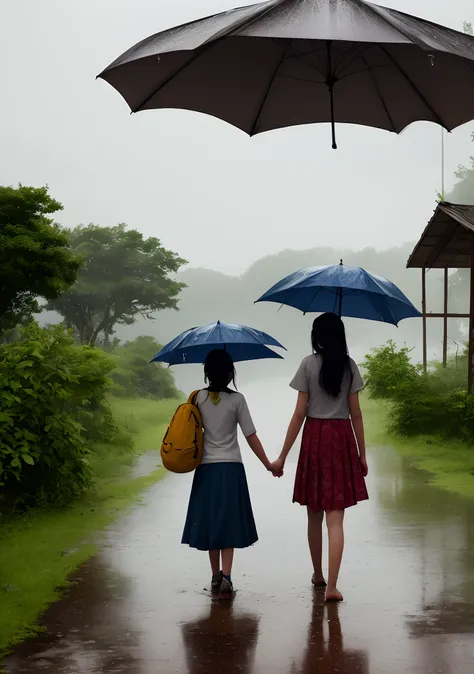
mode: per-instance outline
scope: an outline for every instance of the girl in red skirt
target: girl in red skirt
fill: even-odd
[[[314,322],[311,335],[313,354],[304,359],[290,385],[298,392],[296,408],[290,423],[281,454],[272,467],[275,473],[283,472],[286,459],[305,421],[302,443],[296,475],[293,501],[307,507],[308,517],[308,539],[314,570],[312,582],[315,587],[326,587],[326,601],[343,601],[337,585],[344,545],[343,521],[345,509],[367,499],[368,495],[364,478],[368,472],[362,415],[359,403],[359,393],[364,387],[358,367],[348,354],[344,325],[339,317],[331,313],[320,315]],[[325,512],[329,539],[329,570],[327,586],[322,573],[322,523]]]

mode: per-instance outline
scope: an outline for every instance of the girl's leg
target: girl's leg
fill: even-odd
[[[231,576],[234,553],[234,548],[228,548],[230,549],[225,549],[221,551],[222,559],[222,569],[223,575],[229,577]]]
[[[342,595],[337,588],[337,584],[344,548],[344,531],[343,527],[344,515],[344,511],[332,511],[326,513],[326,521],[328,529],[329,543],[329,565],[328,584],[326,594],[327,599],[331,600],[342,601]]]
[[[213,577],[217,577],[220,572],[220,550],[209,550],[209,556],[212,572]]]
[[[323,511],[315,512],[309,508],[307,509],[308,517],[308,540],[314,573],[312,581],[314,585],[325,583],[322,570],[322,531]]]
[[[231,599],[233,595],[233,587],[231,579],[232,565],[233,563],[234,549],[232,548],[221,550],[222,560],[222,570],[223,576],[219,595],[221,599]]]

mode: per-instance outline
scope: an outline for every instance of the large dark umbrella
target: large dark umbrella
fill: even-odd
[[[129,49],[99,75],[113,86],[125,99],[133,112],[157,108],[177,108],[193,110],[221,118],[251,135],[286,126],[324,122],[332,122],[333,145],[336,149],[335,122],[344,122],[381,128],[397,133],[416,120],[432,121],[450,130],[474,118],[474,38],[464,34],[409,15],[360,0],[271,0],[262,3],[221,13],[155,34]]]

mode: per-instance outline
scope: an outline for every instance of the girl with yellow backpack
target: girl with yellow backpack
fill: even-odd
[[[231,355],[223,350],[213,350],[207,356],[204,367],[205,380],[209,387],[198,392],[193,403],[198,407],[202,420],[204,435],[202,460],[195,473],[182,540],[182,543],[199,550],[208,551],[212,573],[212,591],[223,599],[231,599],[233,592],[231,575],[235,548],[246,548],[254,544],[258,539],[246,477],[236,431],[239,426],[249,446],[268,471],[272,471],[272,466],[259,439],[244,396],[235,390],[229,388],[231,382],[235,384],[235,368]]]

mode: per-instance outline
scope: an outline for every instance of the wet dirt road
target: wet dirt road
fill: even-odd
[[[101,553],[75,573],[75,586],[44,616],[45,634],[20,648],[6,663],[7,674],[99,674],[224,674],[400,674],[471,674],[474,670],[474,504],[429,486],[425,475],[413,469],[389,448],[373,448],[370,453],[370,501],[348,511],[346,524],[347,544],[340,585],[347,599],[341,606],[324,606],[322,595],[312,591],[310,584],[311,569],[305,541],[305,513],[301,507],[290,504],[296,450],[283,480],[275,480],[264,472],[251,455],[245,454],[260,543],[237,554],[233,578],[238,591],[234,603],[212,602],[206,589],[209,579],[206,555],[179,545],[191,478],[171,475],[145,495],[144,504],[132,510],[105,536]],[[277,451],[294,398],[283,390],[279,417],[259,403],[266,391],[255,387],[246,391],[265,444]]]

